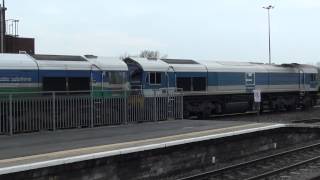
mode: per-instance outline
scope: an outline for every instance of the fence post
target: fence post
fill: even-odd
[[[153,93],[154,91],[153,95],[154,93],[154,99],[153,97],[154,101],[154,120],[156,123],[157,119],[157,113],[156,100],[156,91],[154,88]]]
[[[183,121],[184,117],[184,95],[182,91],[180,94],[181,102],[180,107],[181,105],[181,118]]]
[[[56,131],[56,94],[54,91],[52,94],[52,111],[53,115],[52,117],[53,119],[52,118],[53,127],[53,131]]]
[[[128,101],[127,90],[124,90],[124,120],[123,124],[128,124],[128,116],[127,118],[128,115],[128,111],[127,113],[128,109]]]
[[[90,116],[91,114],[90,121],[90,127],[93,128],[94,126],[94,104],[93,95],[91,91],[90,95],[91,99],[90,97],[90,105],[91,103],[90,108]]]
[[[12,137],[13,134],[13,112],[12,107],[13,109],[12,98],[12,94],[9,94],[9,131],[11,132],[9,132]]]
[[[166,91],[166,96],[167,94],[166,101],[167,99],[166,103],[167,101],[166,106],[166,120],[168,120],[172,118],[175,119],[174,116],[174,107],[170,101],[171,98],[169,92],[169,88],[167,88]]]

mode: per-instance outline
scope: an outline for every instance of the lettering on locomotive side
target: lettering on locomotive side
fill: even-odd
[[[13,82],[11,83],[22,82],[31,82],[32,80],[32,78],[30,77],[0,77],[0,82],[4,83],[4,82],[8,83]]]

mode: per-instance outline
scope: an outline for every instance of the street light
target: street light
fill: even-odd
[[[270,5],[262,8],[266,9],[268,12],[268,27],[269,41],[269,64],[271,64],[271,34],[270,19],[270,10],[274,8],[274,6]]]

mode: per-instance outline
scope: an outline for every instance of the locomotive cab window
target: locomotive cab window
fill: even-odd
[[[160,85],[161,83],[161,73],[159,72],[150,72],[149,75],[149,84],[154,85]]]
[[[109,72],[109,83],[112,84],[121,84],[125,83],[126,77],[125,72]]]

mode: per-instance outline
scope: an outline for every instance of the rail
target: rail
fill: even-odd
[[[161,121],[171,119],[183,119],[183,94],[177,90],[170,89],[166,90],[160,90],[148,90],[153,92],[153,96],[146,96],[143,90],[138,91],[80,91],[58,92],[39,92],[35,93],[31,92],[25,93],[0,93],[0,134],[11,134],[51,130],[77,128],[82,128],[125,124],[129,123]]]
[[[278,168],[268,167],[272,170],[264,170],[259,175],[257,171],[255,171],[255,175],[248,177],[236,177],[240,179],[251,180],[262,179],[279,174],[293,168],[312,162],[320,160],[320,143],[315,144],[306,146],[299,148],[294,149],[283,152],[268,156],[241,163],[218,169],[186,177],[178,179],[181,180],[185,180],[206,179],[210,178],[214,179],[224,175],[223,179],[235,179],[231,175],[230,178],[224,176],[226,174],[229,172],[230,174],[235,173],[240,169],[249,169],[250,166],[253,170],[260,162],[264,162],[263,164],[269,164],[265,162],[270,160],[281,159],[281,156],[287,156],[291,154],[302,152],[309,156],[307,157],[300,156],[301,160],[298,162],[290,164],[287,160],[286,163],[286,167],[282,166]],[[314,152],[315,147],[319,151],[315,151],[316,155],[309,152]]]

